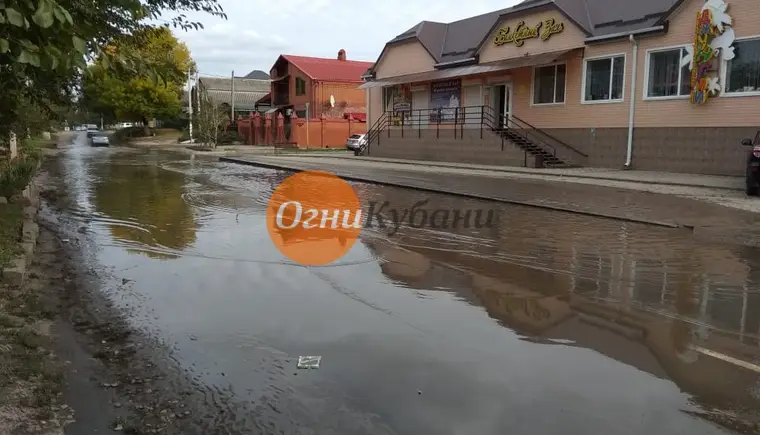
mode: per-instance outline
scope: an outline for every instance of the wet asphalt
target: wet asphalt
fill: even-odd
[[[428,210],[480,210],[496,216],[491,225],[450,228],[414,228],[408,225],[365,228],[358,242],[344,258],[326,268],[293,265],[273,246],[264,222],[268,197],[289,172],[238,165],[154,150],[90,148],[80,136],[53,162],[72,200],[61,216],[61,224],[83,229],[86,267],[107,271],[126,285],[108,296],[124,310],[132,327],[159,337],[171,348],[173,362],[210,392],[224,391],[224,400],[209,392],[206,407],[219,410],[220,419],[208,423],[207,434],[223,426],[231,433],[346,434],[574,434],[607,433],[732,434],[712,421],[730,415],[752,421],[756,407],[760,349],[760,252],[757,248],[696,239],[692,232],[357,182],[352,183],[363,204],[388,202],[390,208],[407,209],[424,200]],[[321,355],[319,370],[298,370],[295,363],[300,355]]]

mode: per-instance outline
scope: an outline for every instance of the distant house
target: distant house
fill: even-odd
[[[285,112],[294,111],[300,119],[306,117],[307,103],[310,117],[318,117],[322,115],[333,118],[343,118],[347,113],[366,114],[366,92],[358,88],[363,82],[362,76],[372,66],[373,62],[353,61],[347,60],[345,50],[341,49],[334,59],[287,55],[280,55],[271,69],[271,92],[259,100],[259,104],[270,103],[273,111]]]
[[[260,70],[253,70],[245,76],[244,77],[244,78],[249,79],[264,80],[268,80],[270,79],[270,75],[264,71]]]
[[[269,93],[270,85],[270,81],[265,73],[261,76],[262,71],[254,71],[249,74],[268,78],[256,79],[239,77],[231,78],[207,77],[199,77],[198,82],[193,89],[194,96],[196,95],[198,86],[203,88],[210,100],[217,104],[224,106],[230,110],[234,107],[235,113],[244,114],[257,110],[255,103]]]

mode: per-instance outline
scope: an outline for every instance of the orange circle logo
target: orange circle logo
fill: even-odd
[[[267,217],[267,227],[272,241],[279,250],[292,261],[309,266],[320,266],[332,263],[342,257],[351,249],[359,235],[362,225],[362,213],[359,199],[350,185],[334,174],[322,171],[306,171],[290,176],[277,186],[268,202]]]

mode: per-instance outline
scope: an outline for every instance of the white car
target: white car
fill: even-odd
[[[362,149],[366,144],[367,139],[365,134],[352,134],[347,140],[346,145],[346,149],[353,151],[357,151]]]
[[[92,135],[91,139],[91,146],[96,147],[108,147],[110,144],[109,138],[107,134],[103,132],[96,132]]]

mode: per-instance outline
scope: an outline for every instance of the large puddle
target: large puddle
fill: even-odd
[[[756,408],[760,325],[760,250],[695,241],[688,232],[497,204],[365,184],[355,184],[362,203],[387,201],[401,209],[426,198],[430,209],[494,209],[499,219],[491,228],[425,229],[402,227],[393,236],[380,229],[366,229],[347,256],[330,267],[312,268],[289,264],[272,244],[265,226],[266,200],[288,173],[196,159],[176,153],[88,148],[82,140],[59,156],[58,167],[73,200],[62,220],[84,233],[86,260],[124,284],[110,294],[115,302],[128,310],[132,323],[172,346],[175,361],[200,383],[225,394],[226,401],[208,401],[238,433],[371,434],[726,433],[702,416],[711,410],[730,411]],[[299,355],[322,355],[320,370],[296,370]]]

